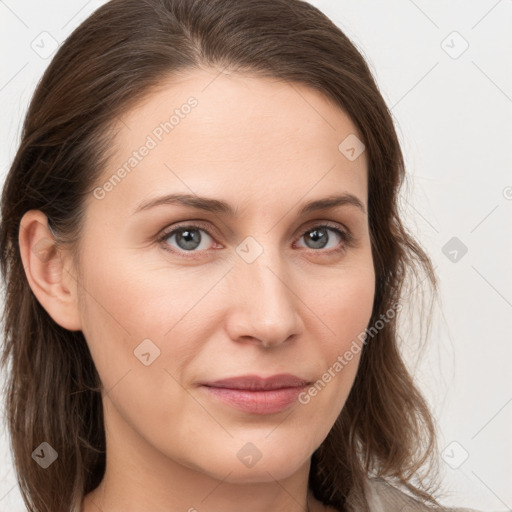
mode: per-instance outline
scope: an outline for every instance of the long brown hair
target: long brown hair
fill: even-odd
[[[397,316],[381,318],[401,301],[407,277],[423,273],[435,291],[435,277],[429,258],[404,227],[399,216],[398,193],[404,179],[404,161],[392,118],[363,56],[338,27],[314,6],[299,0],[112,0],[98,9],[69,36],[56,53],[38,85],[25,117],[20,144],[3,188],[1,212],[1,268],[6,287],[2,368],[7,370],[6,411],[17,476],[23,498],[31,512],[79,512],[82,498],[99,484],[105,471],[105,438],[99,378],[82,332],[66,330],[55,323],[33,294],[23,269],[18,240],[21,217],[30,209],[40,210],[46,215],[56,243],[71,248],[78,266],[80,232],[84,216],[84,200],[101,178],[115,135],[111,128],[121,115],[172,75],[199,67],[254,74],[306,85],[321,92],[350,116],[362,138],[368,160],[368,200],[370,232],[376,279],[375,297],[370,325],[385,324],[364,345],[356,378],[343,410],[325,440],[312,456],[309,484],[316,498],[343,511],[349,508],[348,494],[363,499],[363,485],[368,476],[378,475],[415,496],[437,505],[432,492],[437,453],[434,421],[398,350]],[[58,453],[58,460],[44,471],[34,462],[31,452],[46,440]]]

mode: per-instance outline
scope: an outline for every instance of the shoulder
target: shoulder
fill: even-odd
[[[366,497],[370,508],[370,512],[386,512],[391,511],[412,512],[481,512],[474,509],[464,508],[435,507],[425,504],[403,492],[390,484],[383,479],[374,477],[368,479],[367,484]]]

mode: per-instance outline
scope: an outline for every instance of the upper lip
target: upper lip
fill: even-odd
[[[259,390],[269,390],[293,387],[302,387],[310,383],[305,379],[301,378],[291,374],[279,374],[267,377],[262,377],[255,375],[249,375],[234,377],[202,383],[202,385],[213,387],[236,389]]]

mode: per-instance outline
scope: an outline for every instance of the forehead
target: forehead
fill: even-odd
[[[104,206],[117,204],[122,198],[123,205],[132,209],[143,200],[162,192],[183,192],[214,196],[222,195],[226,200],[239,199],[248,203],[286,192],[295,199],[308,193],[333,193],[337,189],[358,194],[366,202],[366,156],[364,152],[357,159],[348,159],[338,146],[348,137],[360,137],[354,124],[344,112],[320,92],[300,84],[242,74],[230,74],[201,70],[195,70],[162,82],[159,87],[123,115],[118,124],[114,152],[100,185],[117,173],[122,175],[109,189]],[[287,197],[277,197],[281,203]]]

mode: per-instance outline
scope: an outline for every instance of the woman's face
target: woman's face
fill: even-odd
[[[254,482],[287,477],[306,463],[327,435],[343,407],[355,377],[360,355],[353,343],[368,324],[372,310],[375,284],[367,214],[367,162],[350,119],[320,94],[307,87],[253,77],[195,71],[155,93],[119,120],[115,156],[88,202],[81,251],[83,293],[78,307],[81,326],[103,384],[108,448],[117,461],[156,472],[171,462],[231,482]],[[306,388],[284,391],[215,391],[202,383],[249,375],[266,377],[288,373],[317,385],[316,394]],[[341,196],[337,206],[300,212],[310,202]],[[171,195],[188,196],[182,203],[160,200]],[[352,359],[343,356],[351,350]]]

